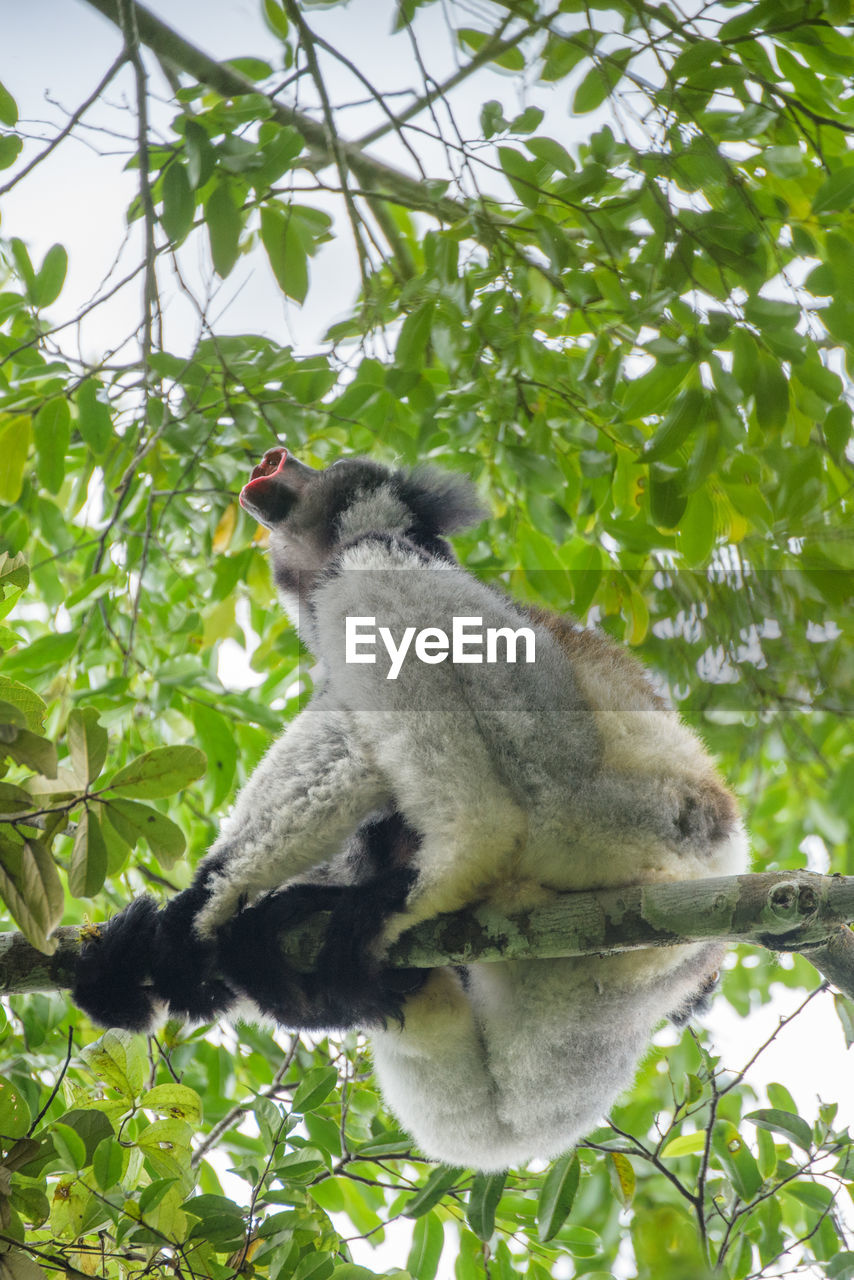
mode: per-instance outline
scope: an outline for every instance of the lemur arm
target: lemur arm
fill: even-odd
[[[275,888],[336,854],[362,819],[387,800],[387,788],[378,769],[359,745],[344,715],[328,705],[329,699],[320,694],[275,743],[248,780],[209,855],[201,863],[190,887],[174,897],[161,911],[152,897],[140,898],[93,932],[82,947],[74,989],[74,1000],[102,1025],[148,1031],[164,1011],[208,1021],[228,1010],[236,996],[221,967],[216,938],[217,928],[235,915],[242,904],[264,890]]]
[[[329,707],[327,697],[317,696],[270,749],[244,786],[209,855],[199,867],[198,876],[206,878],[207,901],[193,922],[199,935],[207,938],[235,914],[241,902],[295,878],[337,853],[363,818],[389,801],[387,785],[369,754],[355,738],[344,713]]]

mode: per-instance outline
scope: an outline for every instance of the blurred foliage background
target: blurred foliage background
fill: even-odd
[[[12,234],[0,244],[0,874],[7,924],[47,951],[55,925],[104,918],[144,887],[164,895],[187,884],[236,788],[310,689],[310,665],[276,603],[259,531],[235,502],[250,467],[278,439],[311,464],[356,451],[407,465],[431,459],[475,478],[491,518],[456,544],[464,563],[525,599],[575,613],[635,647],[714,751],[742,800],[759,869],[804,866],[853,874],[851,361],[854,356],[854,94],[850,0],[666,3],[625,0],[348,6],[381,21],[388,82],[376,81],[335,28],[340,5],[263,0],[264,47],[224,64],[205,55],[205,17],[179,36],[131,0],[87,0],[106,16],[104,78],[53,131],[18,115],[15,83],[0,86],[0,213],[82,131],[134,185],[117,255],[98,243],[65,243],[62,196],[42,212],[57,242],[44,254]],[[832,1101],[803,1117],[784,1082],[763,1090],[740,1070],[761,1046],[746,1031],[744,1063],[721,1063],[698,1030],[663,1035],[627,1100],[578,1152],[552,1165],[491,1178],[427,1165],[382,1110],[358,1036],[319,1042],[257,1027],[167,1028],[152,1041],[93,1030],[59,992],[5,1000],[0,1135],[0,1267],[16,1280],[47,1273],[357,1280],[370,1273],[478,1277],[854,1276],[851,1141]],[[820,981],[806,961],[763,957],[733,962],[719,995],[744,1015],[768,1000],[772,981],[813,991]],[[281,297],[281,326],[233,326],[222,301],[258,284]],[[102,286],[83,303],[63,292],[69,254],[101,255]],[[93,342],[91,321],[128,295],[139,300],[133,323]],[[288,340],[313,292],[326,316],[325,332]],[[397,89],[394,70],[409,59],[415,87]],[[841,998],[836,1009],[850,1043],[854,1014]],[[442,62],[432,42],[438,19],[446,38]]]

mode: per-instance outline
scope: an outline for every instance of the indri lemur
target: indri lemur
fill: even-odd
[[[628,1084],[655,1025],[666,1015],[682,1018],[711,986],[722,955],[718,944],[700,944],[603,956],[475,964],[423,972],[382,969],[382,946],[418,920],[485,901],[513,913],[561,892],[733,874],[747,867],[747,842],[735,805],[701,743],[656,693],[643,669],[611,640],[556,616],[525,609],[460,568],[442,535],[478,518],[469,488],[459,477],[435,471],[396,471],[356,458],[316,471],[278,447],[269,450],[240,495],[243,507],[270,530],[270,552],[278,589],[324,673],[314,696],[252,774],[191,886],[160,911],[149,897],[134,902],[83,948],[75,996],[103,1024],[144,1030],[166,1010],[208,1020],[246,997],[290,1028],[366,1028],[384,1098],[428,1156],[490,1171],[564,1150],[596,1124]],[[482,618],[482,628],[534,629],[535,661],[455,662],[408,655],[392,680],[388,653],[377,643],[374,663],[345,661],[346,618],[372,619],[399,643],[406,628],[453,630],[453,618]],[[333,911],[329,938],[313,975],[292,973],[279,957],[275,932],[324,907]]]

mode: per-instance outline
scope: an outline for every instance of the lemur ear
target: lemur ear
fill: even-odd
[[[480,523],[487,513],[477,494],[473,483],[467,476],[420,466],[400,479],[400,497],[422,523],[436,533],[448,533]]]

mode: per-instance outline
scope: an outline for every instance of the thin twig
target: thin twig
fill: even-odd
[[[31,1136],[46,1113],[57,1095],[69,1066],[73,1049],[74,1026],[70,1026],[68,1030],[68,1039],[66,1057],[46,1103],[32,1122],[27,1132],[27,1137]]]
[[[356,246],[363,286],[367,298],[369,288],[369,275],[368,268],[370,261],[362,236],[362,221],[349,186],[347,167],[339,140],[332,107],[318,61],[313,33],[304,19],[295,0],[283,0],[285,11],[299,33],[300,40],[309,68],[311,76],[321,101],[328,150],[333,158],[338,175]]]
[[[39,154],[30,161],[4,185],[0,187],[0,196],[4,195],[14,188],[18,183],[48,157],[52,152],[70,133],[86,112],[100,97],[126,60],[125,54],[123,53],[116,58],[91,94],[69,118],[66,124]]]
[[[125,43],[125,56],[135,74],[137,111],[137,148],[139,171],[139,193],[144,222],[145,264],[143,295],[143,335],[142,342],[143,376],[147,401],[150,360],[153,347],[153,314],[158,302],[156,272],[155,214],[151,190],[148,142],[147,91],[147,75],[140,51],[140,43],[134,0],[119,0],[120,19]]]

